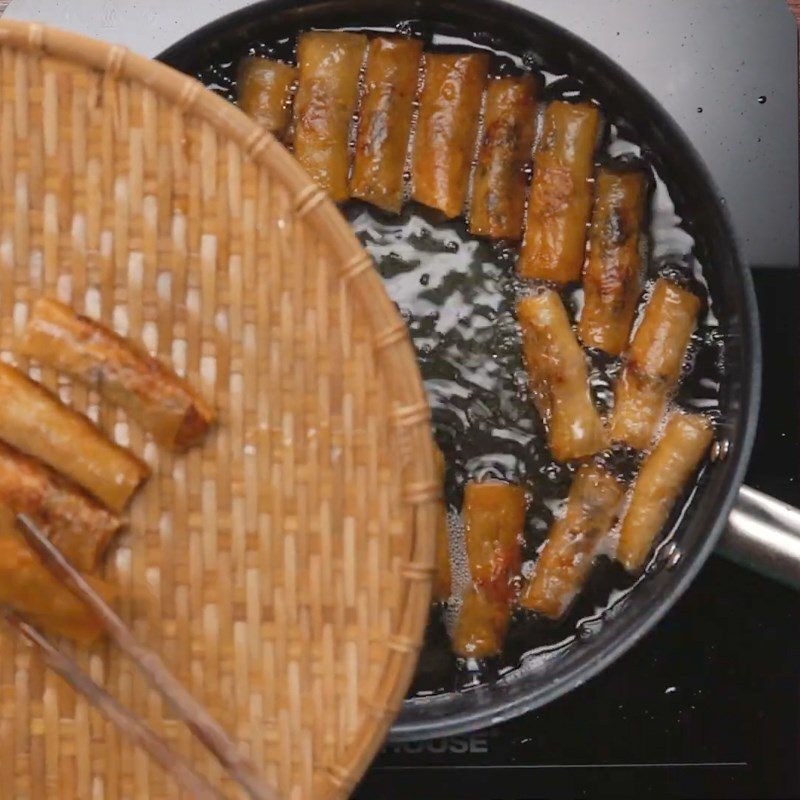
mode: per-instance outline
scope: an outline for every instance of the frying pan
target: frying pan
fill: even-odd
[[[267,0],[215,21],[177,43],[159,56],[163,61],[189,74],[200,74],[209,63],[245,55],[250,42],[290,37],[307,28],[392,26],[403,20],[420,20],[435,30],[493,36],[518,52],[533,52],[549,71],[579,77],[612,119],[624,120],[667,185],[685,228],[695,240],[695,252],[704,269],[725,345],[715,463],[706,471],[668,549],[628,596],[606,613],[598,630],[578,638],[531,666],[526,662],[491,684],[409,700],[392,730],[394,739],[419,739],[449,735],[500,722],[542,705],[580,685],[624,653],[662,617],[691,582],[724,533],[723,551],[741,562],[794,585],[800,585],[800,512],[742,485],[756,427],[760,391],[761,361],[757,309],[750,273],[742,262],[727,212],[708,173],[690,142],[657,102],[634,79],[592,46],[543,18],[497,0]]]

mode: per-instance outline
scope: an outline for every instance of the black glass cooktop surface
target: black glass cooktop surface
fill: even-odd
[[[693,798],[800,797],[800,594],[713,555],[683,599],[647,637],[601,675],[547,707],[487,731],[449,739],[387,745],[355,796],[357,800],[434,800],[528,800],[545,797],[662,797]],[[798,475],[800,432],[798,424],[800,271],[768,269],[754,272],[761,312],[765,368],[763,406],[758,438],[748,477],[748,484],[800,506]]]

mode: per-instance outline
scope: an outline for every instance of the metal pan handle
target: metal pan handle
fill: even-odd
[[[800,510],[750,487],[743,486],[740,490],[737,502],[728,520],[728,527],[721,540],[718,549],[724,555],[739,564],[800,590]]]

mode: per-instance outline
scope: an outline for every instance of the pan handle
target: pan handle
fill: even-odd
[[[800,589],[800,510],[750,487],[743,486],[728,520],[727,530],[723,535],[718,548],[721,553],[735,562],[796,589]]]

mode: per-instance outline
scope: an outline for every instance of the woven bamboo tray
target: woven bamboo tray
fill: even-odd
[[[339,213],[284,150],[238,111],[185,76],[119,48],[48,28],[0,21],[0,349],[6,359],[36,297],[54,295],[139,340],[190,378],[217,406],[221,423],[203,447],[179,457],[160,450],[125,416],[50,371],[30,371],[150,462],[155,475],[131,508],[130,528],[110,554],[105,574],[120,586],[122,615],[245,747],[287,798],[346,797],[372,758],[401,704],[415,665],[428,610],[437,486],[427,404],[408,334],[370,261]],[[174,783],[11,636],[0,636],[0,797],[29,798],[171,798],[179,795]],[[103,644],[77,656],[93,675],[234,797],[234,786],[126,661]]]

